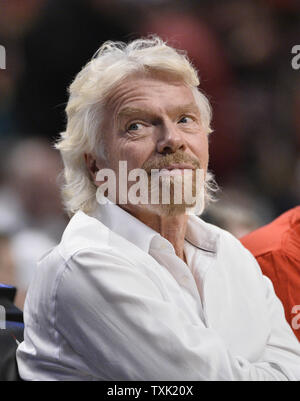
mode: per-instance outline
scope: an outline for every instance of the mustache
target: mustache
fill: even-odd
[[[144,163],[143,162],[142,169],[143,169],[148,173],[146,174],[150,174],[152,169],[158,169],[160,170],[166,168],[172,164],[179,163],[186,163],[192,165],[194,168],[199,169],[201,168],[200,162],[195,158],[186,154],[186,153],[182,151],[178,151],[176,152],[171,154],[167,154],[163,156],[156,157],[152,159],[148,160]]]

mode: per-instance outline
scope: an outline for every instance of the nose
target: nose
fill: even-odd
[[[184,139],[183,134],[178,128],[176,123],[172,122],[167,122],[169,123],[164,123],[161,127],[160,134],[157,143],[157,152],[161,154],[169,154],[174,153],[179,150],[185,151],[186,147]]]

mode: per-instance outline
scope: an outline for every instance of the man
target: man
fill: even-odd
[[[241,240],[242,244],[254,255],[262,270],[265,275],[270,278],[274,286],[274,290],[284,306],[286,318],[298,339],[300,342],[300,206],[289,210],[267,225],[245,236]]]
[[[203,192],[196,190],[202,181],[197,171],[204,171],[205,187],[209,187],[208,160],[208,135],[210,131],[210,109],[208,101],[197,88],[199,82],[197,73],[185,56],[155,37],[126,44],[108,42],[103,45],[94,57],[77,76],[71,86],[67,110],[68,124],[57,146],[64,160],[65,185],[63,191],[66,208],[73,216],[63,235],[61,243],[43,258],[30,288],[25,305],[25,341],[18,347],[17,358],[21,377],[26,380],[300,380],[300,347],[284,317],[282,305],[276,297],[270,281],[264,277],[252,255],[230,234],[203,221],[191,213],[203,210]],[[125,186],[120,163],[128,169],[128,177],[136,170],[146,172],[139,177],[143,182],[136,192],[136,199],[145,194],[145,183],[149,177],[146,194],[151,194],[150,201],[136,202],[128,200],[135,184],[128,180]],[[200,199],[177,202],[189,182]],[[168,204],[159,193],[158,202],[151,200],[157,189],[164,190],[167,185],[174,196]],[[116,195],[111,193],[109,186],[116,181]],[[183,184],[178,192],[180,178]]]

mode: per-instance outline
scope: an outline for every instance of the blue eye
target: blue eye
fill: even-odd
[[[181,123],[185,124],[191,121],[191,118],[186,116],[184,116],[180,118],[179,123]]]
[[[133,123],[129,125],[127,129],[127,131],[135,131],[139,130],[142,126],[142,124],[138,123]]]

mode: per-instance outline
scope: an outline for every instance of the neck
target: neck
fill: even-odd
[[[161,216],[144,210],[127,208],[125,210],[148,226],[159,233],[165,238],[173,245],[176,255],[186,262],[184,251],[184,242],[186,231],[188,215],[186,214],[181,214],[173,216]]]

